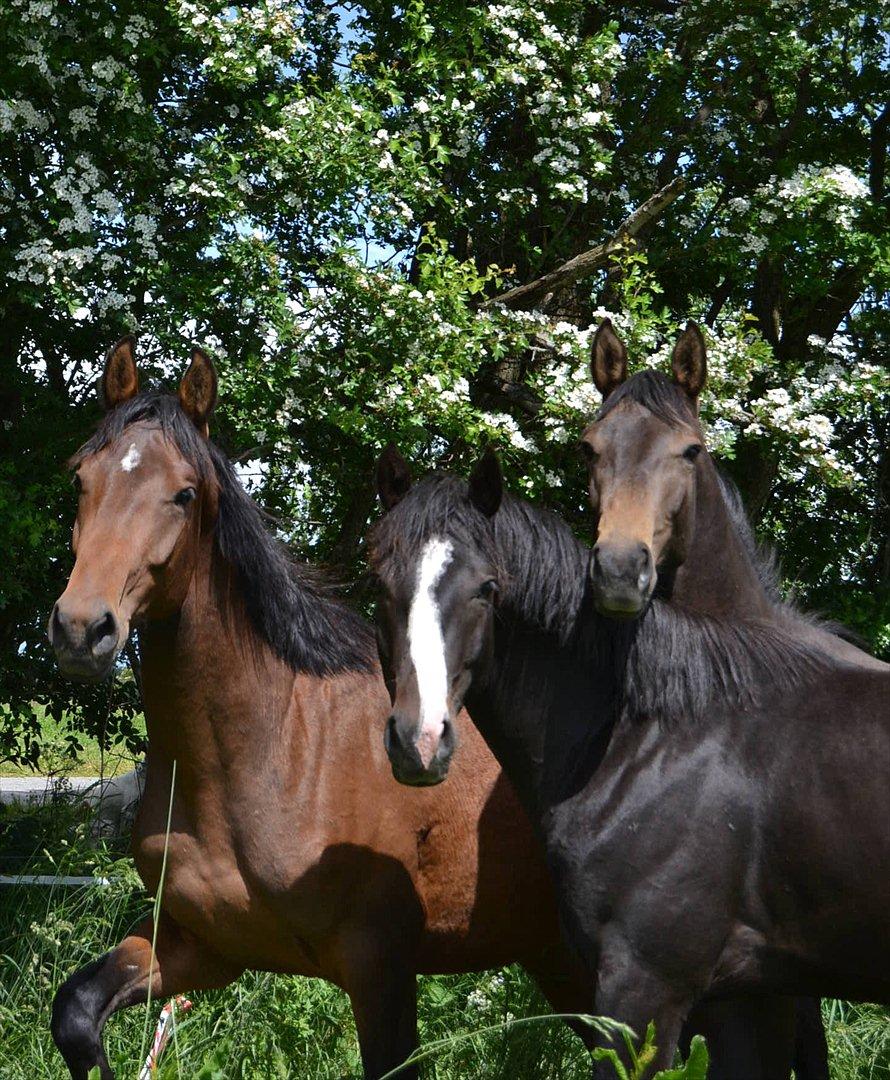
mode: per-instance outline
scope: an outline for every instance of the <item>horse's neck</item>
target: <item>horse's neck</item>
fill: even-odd
[[[608,634],[611,624],[600,621],[587,600],[577,614],[577,628],[570,641],[561,646],[555,634],[543,631],[506,603],[496,622],[494,655],[488,678],[468,693],[466,705],[526,804],[536,814],[588,782],[603,754],[623,691],[622,666],[631,639],[625,632]],[[714,468],[704,468],[698,487],[693,531],[685,564],[676,573],[670,602],[699,613],[728,618],[768,618],[772,606],[726,506]],[[525,571],[519,566],[505,568],[516,587],[521,588]]]
[[[707,461],[697,484],[693,530],[684,564],[677,570],[671,593],[672,602],[685,609],[722,618],[767,619],[773,607],[729,512],[713,465]]]
[[[782,621],[786,633],[790,633],[799,641],[818,647],[823,653],[842,663],[887,672],[888,666],[817,622],[795,617],[790,610],[781,611],[768,595],[726,505],[714,467],[710,465],[703,473],[698,492],[694,535],[687,559],[676,575],[671,601],[685,609],[734,620]]]
[[[208,546],[198,556],[194,578],[179,612],[167,620],[147,624],[140,632],[142,686],[150,750],[195,769],[213,772],[260,768],[281,735],[284,724],[293,722],[290,712],[296,676],[246,628],[240,636],[235,628],[239,614],[230,617],[221,607],[225,586],[217,587],[211,576],[217,572]]]
[[[485,678],[473,684],[467,696],[467,707],[534,820],[539,821],[550,807],[584,786],[601,758],[614,712],[615,683],[608,661],[597,656],[593,608],[586,601],[577,617],[577,629],[566,642],[520,613],[518,604],[506,600],[496,616],[493,655]],[[520,565],[504,567],[515,588],[521,588],[525,572]],[[546,552],[537,552],[538,557],[546,558]]]

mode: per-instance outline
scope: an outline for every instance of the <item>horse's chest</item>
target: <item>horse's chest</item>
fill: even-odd
[[[316,952],[305,936],[285,919],[273,897],[241,870],[243,861],[221,837],[206,845],[198,836],[172,831],[166,841],[163,832],[146,835],[134,840],[134,857],[137,868],[148,890],[161,898],[161,907],[166,915],[225,958],[255,968],[265,968],[303,974],[318,974]]]
[[[217,928],[246,915],[251,905],[251,898],[235,861],[213,855],[191,835],[172,834],[167,838],[161,834],[148,835],[137,841],[134,852],[136,866],[149,891],[161,897],[162,907],[178,922],[192,929],[197,921]]]

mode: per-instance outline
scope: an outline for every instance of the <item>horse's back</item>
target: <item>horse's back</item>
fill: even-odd
[[[867,652],[854,641],[849,640],[828,626],[810,621],[805,617],[794,616],[791,626],[794,636],[815,646],[835,663],[855,669],[882,673],[890,676],[890,665]]]

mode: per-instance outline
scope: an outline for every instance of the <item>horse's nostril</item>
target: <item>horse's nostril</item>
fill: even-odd
[[[118,632],[116,620],[110,611],[106,611],[101,617],[93,622],[87,630],[86,643],[94,656],[104,655],[113,651],[117,644]]]
[[[637,555],[638,561],[638,586],[641,590],[645,590],[648,585],[652,575],[652,562],[649,549],[647,545],[640,542]]]
[[[456,735],[453,723],[447,717],[443,722],[442,732],[440,736],[439,744],[439,748],[437,756],[441,759],[446,760],[453,754],[456,746]]]

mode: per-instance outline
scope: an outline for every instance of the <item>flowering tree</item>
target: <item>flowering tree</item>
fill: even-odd
[[[829,7],[806,0],[775,0],[746,9],[728,0],[607,5],[578,0],[526,0],[473,7],[447,0],[402,5],[164,0],[68,5],[59,0],[11,0],[0,12],[0,231],[0,535],[16,557],[0,574],[0,707],[25,722],[32,699],[74,708],[74,727],[125,728],[136,702],[126,683],[76,695],[57,679],[42,643],[43,624],[70,564],[65,548],[73,504],[60,463],[87,433],[96,415],[94,388],[103,349],[126,329],[139,333],[142,361],[155,376],[171,375],[195,338],[216,351],[224,386],[217,432],[289,539],[352,572],[361,566],[361,538],[374,507],[370,475],[377,450],[392,437],[423,465],[466,463],[487,440],[501,448],[514,483],[586,525],[574,439],[596,403],[587,375],[587,345],[597,320],[608,312],[627,338],[635,363],[662,363],[677,328],[691,315],[706,324],[712,381],[704,413],[711,443],[740,484],[757,521],[785,550],[798,592],[857,625],[879,648],[888,648],[890,557],[888,418],[887,62],[880,52],[880,0]],[[32,755],[34,722],[7,724],[6,753]]]

